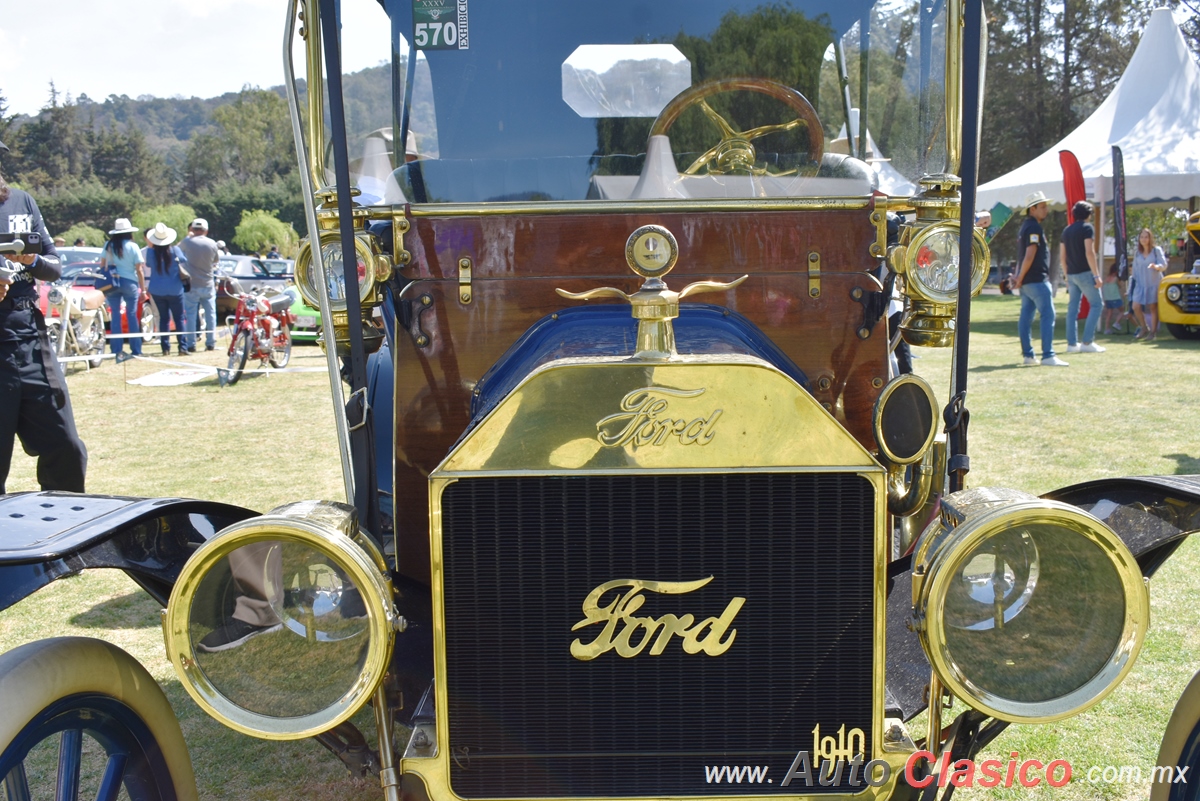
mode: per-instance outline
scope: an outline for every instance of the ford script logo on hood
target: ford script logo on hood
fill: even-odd
[[[669,438],[676,438],[682,445],[697,444],[703,446],[713,440],[715,424],[724,410],[716,409],[706,416],[676,418],[669,416],[670,398],[694,398],[704,393],[705,389],[683,390],[660,387],[638,388],[626,394],[619,405],[623,412],[605,417],[597,423],[598,439],[602,445],[609,447],[663,445]]]

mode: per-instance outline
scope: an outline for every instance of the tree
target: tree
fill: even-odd
[[[12,137],[9,136],[9,132],[16,115],[6,116],[8,106],[7,100],[1,92],[0,94],[0,141],[11,147],[13,144]]]
[[[104,130],[93,135],[92,154],[92,167],[94,175],[105,185],[152,198],[164,197],[168,184],[168,178],[163,158],[150,150],[143,133],[137,128],[132,128],[123,133],[113,129]]]
[[[87,128],[80,121],[76,106],[69,104],[58,105],[56,95],[52,93],[52,103],[36,118],[18,127],[16,139],[23,156],[15,176],[32,188],[51,192],[86,181],[91,175],[91,150]]]
[[[158,222],[162,222],[176,231],[179,238],[183,238],[192,220],[197,217],[196,211],[190,206],[181,204],[171,204],[163,206],[156,206],[138,210],[133,215],[131,221],[142,233],[151,228]]]
[[[105,244],[107,237],[103,230],[83,224],[76,224],[57,235],[64,237],[69,246],[73,246],[77,239],[82,238],[86,247],[101,247]]]
[[[988,74],[985,90],[980,180],[985,182],[1021,165],[1034,153],[1039,153],[1070,132],[1107,97],[1125,69],[1153,8],[1161,4],[1161,0],[1062,0],[1057,5],[1044,0],[989,0],[987,5],[989,40]]]
[[[306,229],[298,175],[294,171],[286,179],[267,184],[257,181],[243,183],[228,179],[209,190],[192,197],[191,203],[200,215],[208,220],[214,238],[223,238],[232,241],[232,233],[240,223],[244,211],[267,210],[280,219],[292,225],[295,230],[303,233]]]
[[[247,252],[257,252],[264,253],[273,245],[277,245],[284,256],[294,256],[299,238],[293,228],[288,224],[281,221],[272,213],[262,210],[242,211],[241,221],[236,230],[233,241],[237,246]]]
[[[185,193],[194,196],[209,190],[229,176],[225,164],[225,155],[226,147],[222,139],[215,135],[206,133],[197,133],[192,139],[184,157],[182,181]]]
[[[233,103],[219,107],[213,113],[213,118],[220,131],[219,135],[227,150],[227,163],[234,178],[240,181],[255,179],[270,182],[293,171],[296,165],[290,120],[286,105],[280,96],[272,92],[258,89],[245,88]]]

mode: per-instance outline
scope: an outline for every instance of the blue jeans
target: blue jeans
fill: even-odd
[[[1055,355],[1053,347],[1053,339],[1055,320],[1055,309],[1053,303],[1053,290],[1048,280],[1040,283],[1024,284],[1020,287],[1021,305],[1018,327],[1023,356],[1029,359],[1035,355],[1031,342],[1032,324],[1035,311],[1040,319],[1040,332],[1042,343],[1042,359],[1049,358]]]
[[[169,353],[170,331],[170,320],[174,321],[178,347],[181,351],[185,349],[185,338],[187,329],[183,312],[183,294],[169,296],[152,295],[159,314],[159,323],[160,343],[164,354]]]
[[[184,297],[184,313],[188,334],[183,338],[188,350],[195,350],[199,339],[199,310],[203,306],[206,318],[206,346],[210,349],[215,348],[216,306],[215,301],[215,288],[211,285],[198,287],[194,286],[192,290],[186,293]]]
[[[115,354],[122,354],[126,338],[122,333],[122,300],[125,306],[130,349],[134,355],[141,355],[142,343],[141,331],[137,311],[137,301],[139,293],[138,281],[122,278],[116,278],[113,289],[105,295],[111,312],[110,335],[118,335],[122,338],[110,338],[111,351]]]
[[[1092,272],[1089,270],[1081,273],[1067,274],[1069,295],[1066,333],[1068,345],[1075,346],[1078,342],[1077,323],[1081,296],[1086,296],[1090,306],[1086,320],[1083,339],[1083,343],[1092,343],[1103,306],[1100,291],[1095,285],[1095,278]]]

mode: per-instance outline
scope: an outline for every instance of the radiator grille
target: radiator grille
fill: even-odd
[[[1189,314],[1200,314],[1200,284],[1180,284],[1183,293],[1179,305],[1181,312]]]
[[[848,791],[850,787],[780,787],[798,750],[811,750],[814,726],[824,735],[859,727],[871,753],[873,530],[874,492],[868,480],[851,474],[717,474],[468,478],[449,485],[442,496],[448,708],[452,788],[463,798],[576,796],[729,795],[750,793]],[[680,595],[648,594],[639,616],[719,616],[736,595],[747,599],[734,622],[737,638],[723,655],[686,654],[677,637],[656,657],[645,651],[629,659],[610,651],[588,662],[571,657],[570,642],[595,640],[599,624],[572,632],[588,592],[613,579],[692,581],[710,576],[714,579],[698,591]],[[707,782],[705,767],[767,765],[770,782],[757,785]]]

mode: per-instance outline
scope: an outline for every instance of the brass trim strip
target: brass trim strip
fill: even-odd
[[[961,167],[962,149],[962,113],[963,91],[962,66],[962,49],[965,5],[964,0],[948,0],[946,11],[946,54],[945,77],[946,158],[945,173],[958,175]]]
[[[881,465],[874,466],[852,465],[808,465],[804,466],[762,466],[731,468],[716,467],[706,468],[673,467],[667,468],[632,467],[627,470],[615,470],[611,468],[593,469],[529,470],[485,470],[453,471],[437,469],[436,478],[458,479],[477,477],[499,478],[537,476],[572,476],[623,475],[635,474],[646,475],[774,473],[852,473],[864,476],[886,475],[886,468]]]
[[[320,188],[325,182],[324,147],[324,79],[320,44],[322,35],[318,10],[314,0],[304,0],[304,22],[307,32],[305,39],[307,63],[306,68],[308,118],[307,123],[308,143],[308,159],[311,179],[314,185]]]
[[[869,209],[872,205],[872,197],[837,197],[833,198],[803,198],[712,200],[570,201],[421,204],[413,204],[408,208],[412,217],[436,217],[571,214],[644,214],[648,212],[669,213],[750,212],[777,211],[824,211]]]

